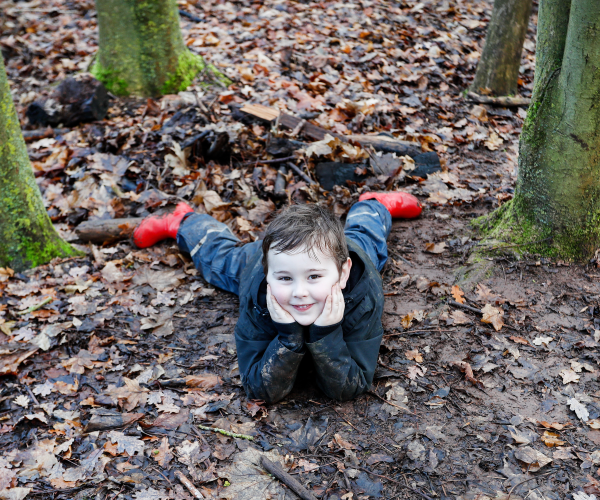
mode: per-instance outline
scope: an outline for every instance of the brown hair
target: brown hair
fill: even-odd
[[[315,249],[320,250],[323,254],[331,257],[335,262],[340,273],[349,256],[343,224],[329,209],[315,204],[307,204],[305,205],[292,205],[282,210],[268,226],[262,245],[263,254],[262,261],[265,276],[268,272],[268,251],[271,249],[277,252],[289,252],[303,247],[307,248],[309,256],[316,258]]]

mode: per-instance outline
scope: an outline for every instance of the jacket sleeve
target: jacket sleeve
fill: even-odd
[[[361,316],[348,331],[344,334],[341,323],[330,327],[318,327],[311,325],[309,332],[309,342],[305,344],[312,356],[319,386],[328,397],[342,401],[351,399],[369,390],[372,382],[377,362],[383,331],[381,323],[381,312],[379,307],[367,307]]]
[[[235,330],[235,335],[239,369],[243,386],[249,398],[263,400],[269,403],[277,402],[286,396],[292,389],[295,381],[300,363],[305,353],[304,346],[297,352],[288,348],[281,342],[280,333],[275,330],[269,331],[253,321],[246,312],[242,312],[246,317],[239,320]],[[291,324],[285,326],[291,329]],[[295,326],[302,328],[299,324]]]

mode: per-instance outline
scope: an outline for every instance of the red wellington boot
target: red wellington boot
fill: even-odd
[[[376,199],[386,207],[393,218],[414,218],[419,216],[422,210],[422,206],[417,198],[409,193],[401,192],[386,192],[382,193],[368,192],[361,195],[360,194],[359,201],[370,199]]]
[[[182,202],[177,205],[175,210],[171,213],[159,216],[155,215],[145,218],[135,230],[133,234],[133,240],[136,246],[140,248],[144,248],[149,247],[167,238],[176,238],[178,229],[185,214],[193,212],[193,208]]]

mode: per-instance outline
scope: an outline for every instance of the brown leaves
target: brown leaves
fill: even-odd
[[[405,355],[407,359],[416,361],[417,363],[421,363],[423,362],[423,358],[421,353],[419,353],[418,349],[414,349],[414,350],[407,351],[406,350]]]
[[[578,382],[580,378],[580,377],[576,372],[571,369],[564,369],[559,372],[559,374],[563,380],[562,380],[565,385],[572,382]]]
[[[460,325],[461,324],[467,324],[472,322],[471,318],[470,318],[462,311],[458,310],[454,310],[451,314],[450,316],[452,319],[454,324]]]
[[[99,354],[95,353],[92,353],[85,349],[81,349],[77,355],[69,359],[62,362],[62,365],[69,370],[70,373],[84,374],[86,368],[90,369],[95,366],[94,362],[98,360]]]
[[[439,254],[443,253],[446,249],[446,243],[442,242],[443,243],[426,243],[425,246],[425,252],[435,254]]]
[[[455,285],[454,285],[451,290],[452,296],[453,296],[455,301],[461,304],[465,303],[464,293],[460,288],[459,286]]]
[[[169,462],[173,459],[173,455],[170,449],[168,439],[165,435],[162,439],[160,447],[152,451],[152,458],[157,461],[158,465],[163,468],[168,468]]]
[[[267,409],[264,405],[264,401],[258,400],[251,400],[246,403],[246,408],[250,415],[254,417],[259,414],[258,418],[260,419],[266,417],[268,413]]]
[[[111,385],[112,389],[106,390],[105,394],[117,399],[123,406],[126,411],[131,411],[139,404],[145,404],[148,396],[148,389],[142,388],[136,380],[128,379],[127,377],[123,377],[124,386],[117,388]]]
[[[552,447],[561,446],[567,443],[559,439],[560,434],[550,431],[545,431],[541,437],[541,439],[548,447]]]
[[[485,387],[482,382],[474,378],[474,374],[471,365],[467,362],[462,361],[460,362],[452,362],[451,365],[455,366],[465,373],[465,378],[474,385],[481,389]]]
[[[190,375],[186,377],[186,386],[199,389],[206,390],[212,389],[222,384],[222,379],[218,375],[214,374],[207,373],[207,374],[194,375]]]
[[[504,312],[500,309],[494,307],[487,303],[481,310],[483,314],[481,321],[484,323],[492,324],[492,325],[496,331],[500,331],[504,324],[503,319]]]

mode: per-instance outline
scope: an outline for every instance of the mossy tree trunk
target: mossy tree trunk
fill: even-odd
[[[28,158],[28,154],[12,99],[3,60],[0,54],[0,267],[9,267],[17,271],[44,264],[56,257],[65,257],[75,255],[76,251],[59,237],[48,216]]]
[[[589,258],[600,246],[600,2],[596,0],[543,0],[540,4],[538,30],[537,61],[532,100],[520,140],[519,171],[514,199],[502,207],[481,225],[490,227],[488,238],[519,244],[522,249],[551,256],[580,260]]]
[[[198,72],[204,69],[206,65],[202,57],[189,51],[184,43],[180,29],[178,8],[176,0],[96,0],[96,4],[99,28],[99,49],[96,61],[91,71],[112,92],[117,95],[135,95],[149,97],[178,92],[189,86]],[[226,83],[226,79],[210,65],[207,69],[213,73],[221,82]]]
[[[488,28],[484,47],[471,90],[476,93],[481,93],[483,89],[489,89],[494,96],[506,96],[516,94],[518,77],[522,51],[532,7],[532,0],[495,0],[491,19]]]

